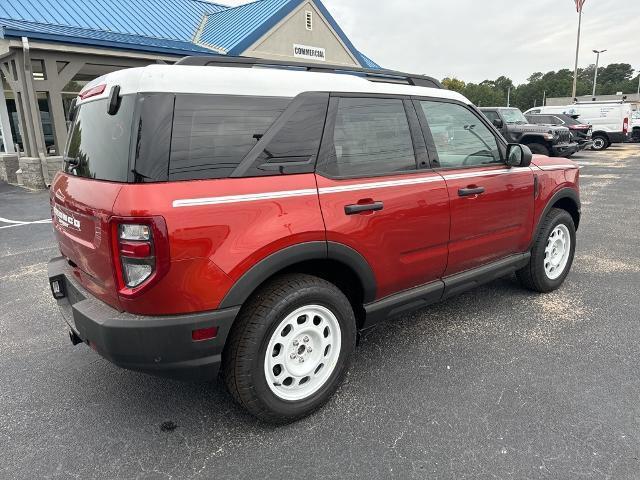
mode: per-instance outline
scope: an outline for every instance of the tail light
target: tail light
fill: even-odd
[[[169,268],[170,262],[168,238],[165,220],[161,217],[143,217],[139,218],[127,217],[115,217],[111,219],[112,245],[112,251],[116,281],[120,295],[131,298],[138,295],[150,287],[166,274]]]
[[[623,133],[626,134],[628,133],[629,127],[629,118],[625,118],[623,124]]]
[[[101,84],[96,86],[95,86],[88,89],[80,92],[78,96],[79,96],[81,100],[82,100],[103,94],[107,86],[105,84]]]

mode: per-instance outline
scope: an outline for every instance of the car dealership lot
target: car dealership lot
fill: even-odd
[[[83,345],[72,347],[48,288],[45,263],[58,252],[48,223],[23,223],[48,219],[47,193],[32,193],[0,183],[0,478],[284,478],[634,478],[640,470],[640,376],[638,372],[640,317],[640,147],[628,144],[599,153],[583,152],[573,158],[581,164],[583,212],[574,267],[563,288],[549,295],[524,292],[511,277],[378,327],[363,338],[346,382],[323,410],[293,425],[277,428],[260,424],[233,404],[220,384],[182,383],[118,369]]]

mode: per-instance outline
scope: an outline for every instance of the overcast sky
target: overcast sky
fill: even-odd
[[[322,0],[326,6],[358,49],[385,67],[430,75],[439,78],[454,76],[466,81],[478,82],[504,75],[519,83],[524,82],[531,72],[573,68],[578,17],[573,0],[391,0]],[[601,58],[601,64],[626,62],[640,69],[640,0],[586,0],[584,7],[580,67],[596,62],[592,49],[610,49]],[[233,5],[247,3],[246,0],[221,0],[221,3]]]

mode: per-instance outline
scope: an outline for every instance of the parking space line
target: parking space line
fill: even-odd
[[[0,217],[0,222],[7,223],[10,225],[0,226],[0,229],[12,228],[15,227],[28,225],[35,224],[49,224],[53,221],[50,219],[46,219],[34,221],[20,221],[7,219],[3,217]]]

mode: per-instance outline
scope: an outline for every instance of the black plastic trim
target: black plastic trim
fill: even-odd
[[[529,260],[531,253],[529,252],[513,255],[491,263],[463,272],[449,276],[444,278],[445,289],[442,299],[446,299],[483,284],[505,276],[525,266]]]
[[[579,219],[581,215],[581,203],[579,195],[576,191],[569,187],[565,187],[556,192],[547,203],[538,220],[529,248],[532,248],[534,243],[538,236],[540,231],[542,222],[548,213],[557,201],[567,198],[573,201],[576,206]],[[575,226],[576,230],[578,229],[579,221]]]
[[[78,343],[79,339],[88,344],[102,356],[120,367],[166,377],[188,380],[210,380],[216,377],[221,361],[221,356],[229,332],[240,307],[203,312],[166,316],[146,316],[120,312],[94,297],[75,281],[65,258],[59,257],[51,260],[48,265],[48,274],[50,281],[54,279],[64,282],[65,297],[57,300],[62,315],[69,327],[72,343]],[[192,333],[195,329],[217,327],[217,337],[204,341],[193,341]]]
[[[270,277],[286,268],[305,261],[331,259],[342,263],[354,270],[362,284],[365,303],[375,298],[376,286],[375,277],[371,268],[364,258],[357,252],[351,248],[341,244],[332,242],[316,241],[318,242],[308,242],[290,246],[270,255],[245,272],[224,297],[219,308],[223,309],[242,305],[255,289]]]
[[[445,285],[442,279],[434,282],[395,294],[384,298],[375,302],[364,305],[366,316],[361,329],[365,330],[370,328],[381,322],[398,315],[422,308],[437,302],[441,299]]]
[[[344,264],[351,268],[356,274],[360,280],[363,290],[363,303],[371,302],[376,298],[377,287],[376,278],[370,265],[362,255],[352,248],[340,243],[328,241],[327,244],[328,259],[334,260]]]
[[[361,330],[366,330],[381,322],[398,315],[419,309],[496,279],[508,275],[527,264],[530,257],[530,251],[525,253],[513,255],[500,260],[417,287],[404,291],[364,305],[366,315]]]

